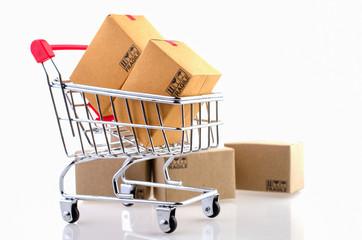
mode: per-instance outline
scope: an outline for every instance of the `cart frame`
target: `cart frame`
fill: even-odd
[[[204,214],[209,217],[215,217],[220,213],[219,196],[217,189],[212,189],[183,186],[181,181],[171,180],[168,171],[168,167],[175,157],[212,148],[216,148],[219,144],[219,127],[222,123],[219,119],[219,103],[224,97],[220,94],[214,94],[190,97],[173,97],[124,91],[77,84],[63,80],[60,72],[52,59],[55,55],[53,50],[86,50],[87,45],[49,45],[44,39],[34,40],[31,46],[31,51],[37,62],[41,64],[44,69],[64,150],[67,156],[73,160],[66,166],[59,177],[59,188],[62,199],[60,203],[62,217],[66,222],[73,223],[79,219],[79,212],[77,206],[78,200],[117,201],[128,207],[134,204],[147,204],[156,205],[157,218],[160,229],[166,233],[171,233],[177,228],[177,222],[175,216],[176,207],[188,205],[201,200]],[[75,165],[104,158],[119,158],[125,159],[123,166],[114,174],[112,181],[115,197],[72,194],[66,193],[64,179],[71,168]],[[127,169],[134,164],[144,161],[151,160],[158,157],[168,158],[163,166],[165,183],[159,183],[126,179],[125,174]],[[201,192],[198,196],[183,201],[175,202],[141,199],[135,199],[135,188],[139,185],[157,188],[166,188],[186,191]],[[181,126],[164,126],[159,109],[163,104],[174,105],[180,107]],[[144,118],[144,123],[133,123],[131,114],[128,104],[128,100],[139,101]],[[126,103],[129,122],[118,122],[116,115],[116,108],[113,103],[114,99],[123,99]],[[159,125],[148,124],[144,103],[153,103],[156,109]],[[99,101],[99,96],[108,96],[111,104],[113,115],[109,116],[103,116],[100,110]],[[135,129],[146,128],[151,146],[146,147],[138,141]],[[79,143],[81,152],[69,154],[66,134]],[[151,131],[161,131],[165,144],[161,146],[154,146]],[[182,137],[180,142],[172,144],[168,142],[167,133],[171,131],[177,131],[181,133]],[[97,100],[97,107],[91,106],[86,99],[85,94],[93,94]],[[186,105],[190,110],[190,115],[185,117],[185,111]],[[55,78],[51,80],[49,68],[52,68]],[[109,137],[115,137],[118,141],[112,142]],[[190,124],[186,124],[186,118],[190,119]],[[118,180],[122,180],[123,184],[118,184]],[[194,111],[198,111],[195,119]],[[65,125],[69,125],[69,129],[65,129]],[[63,111],[59,110],[61,105]]]

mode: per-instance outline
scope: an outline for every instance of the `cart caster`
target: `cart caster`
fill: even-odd
[[[220,212],[219,195],[218,193],[217,195],[206,198],[201,201],[202,203],[203,211],[206,216],[210,218],[213,218],[217,216]]]
[[[74,223],[79,220],[80,214],[77,205],[78,200],[76,199],[64,199],[60,201],[61,212],[62,214],[63,220],[69,223]]]
[[[159,207],[156,209],[158,222],[161,230],[166,233],[172,233],[177,227],[177,221],[175,216],[176,208],[174,207]]]
[[[133,199],[135,199],[136,195],[136,187],[133,185],[125,184],[121,184],[121,193],[124,194],[129,194],[133,195]],[[127,207],[130,207],[134,205],[133,203],[127,202],[122,202],[123,205]]]

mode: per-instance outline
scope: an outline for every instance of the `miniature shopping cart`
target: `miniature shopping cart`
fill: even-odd
[[[156,210],[158,223],[162,231],[169,233],[173,232],[177,226],[175,215],[176,207],[188,205],[201,200],[204,214],[211,218],[216,217],[220,211],[218,190],[183,186],[181,181],[171,180],[167,168],[174,158],[182,155],[217,147],[219,143],[219,127],[222,123],[219,119],[219,102],[223,99],[221,94],[214,94],[191,97],[175,97],[138,93],[76,84],[62,79],[60,72],[52,59],[55,56],[53,50],[85,50],[87,45],[50,45],[44,40],[35,40],[31,45],[31,51],[37,62],[42,64],[46,77],[63,146],[67,156],[73,160],[67,165],[61,174],[59,183],[62,199],[60,203],[62,217],[66,222],[73,223],[79,219],[79,212],[77,206],[78,200],[91,200],[114,201],[120,202],[127,206],[135,204],[151,204],[157,206]],[[104,158],[114,158],[125,159],[123,166],[115,173],[112,181],[115,197],[72,194],[66,193],[64,179],[70,169],[75,165]],[[144,161],[151,160],[162,156],[167,159],[163,167],[165,183],[157,183],[127,179],[124,174],[131,165]],[[197,196],[183,201],[177,202],[137,199],[135,195],[136,186],[143,186],[199,192]],[[175,105],[180,109],[179,117],[182,126],[164,126],[162,117],[159,110],[162,105]],[[139,103],[144,117],[144,124],[132,122],[132,113],[127,105],[130,101]],[[124,101],[127,107],[124,114],[129,117],[129,122],[121,122],[117,119],[116,108],[113,103],[116,99]],[[149,125],[145,108],[146,103],[154,105],[157,114],[158,124]],[[103,116],[99,104],[99,98],[108,97],[113,115]],[[150,145],[143,145],[137,138],[137,129],[147,130]],[[161,146],[152,144],[153,138],[151,131],[161,131],[164,142]],[[182,136],[180,141],[176,143],[170,143],[166,135],[171,131],[176,131]],[[91,106],[87,99],[90,94],[97,100],[97,106]],[[70,152],[71,147],[78,151]],[[123,183],[118,185],[119,178]],[[185,111],[186,107],[190,111]]]

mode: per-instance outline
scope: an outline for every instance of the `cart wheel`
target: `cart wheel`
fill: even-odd
[[[175,216],[176,208],[174,207],[160,207],[156,209],[157,211],[157,215],[159,223],[160,228],[163,232],[167,233],[171,233],[174,232],[177,227],[177,221]]]
[[[72,219],[69,223],[74,223],[78,221],[80,216],[80,214],[76,204],[73,204],[71,209],[71,213]]]
[[[175,216],[170,216],[169,223],[168,221],[169,229],[171,230],[164,232],[166,233],[170,233],[174,232],[177,227],[177,221]]]
[[[202,201],[203,211],[206,216],[210,218],[213,218],[219,215],[220,211],[219,197],[218,193],[217,195],[203,199]]]
[[[77,205],[77,200],[75,199],[66,199],[60,201],[62,217],[63,217],[63,220],[69,223],[74,223],[79,220],[80,214]]]
[[[213,218],[219,215],[220,211],[220,205],[218,201],[219,200],[215,200],[214,198],[212,206],[213,214],[207,217],[212,218]]]

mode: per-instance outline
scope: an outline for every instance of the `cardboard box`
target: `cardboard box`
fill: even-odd
[[[102,196],[114,196],[113,186],[112,179],[114,175],[123,165],[124,159],[109,158],[107,159],[101,159],[89,162],[80,163],[75,166],[76,188],[76,193],[80,194]],[[151,181],[151,161],[145,161],[132,165],[126,172],[126,178],[131,180]],[[148,199],[150,195],[150,187],[142,186],[136,186],[136,199]],[[123,183],[120,179],[119,184]]]
[[[147,20],[144,16],[116,15],[112,14],[107,16],[88,48],[70,77],[70,80],[75,83],[107,88],[120,89],[124,83],[142,52],[151,38],[164,39],[161,35]],[[104,116],[112,114],[111,107],[111,103],[109,97],[99,96],[102,116]],[[95,109],[97,109],[97,104],[95,96],[87,93],[86,97]]]
[[[210,94],[221,76],[221,73],[214,68],[188,47],[185,43],[178,41],[154,40],[150,40],[124,85],[121,90],[170,96],[178,97],[202,95],[202,94]],[[163,126],[176,127],[182,127],[181,108],[180,106],[161,104],[159,106],[161,117],[163,122]],[[141,124],[145,124],[140,103],[130,99],[129,104],[133,123]],[[145,102],[145,109],[149,124],[158,126],[160,125],[155,106],[153,102]],[[129,123],[128,114],[125,114],[126,110],[125,103],[121,98],[114,101],[117,111],[117,119],[123,122]],[[149,138],[146,129],[139,128],[135,130],[138,140],[143,143],[146,147],[150,146]],[[151,135],[155,146],[164,145],[165,143],[161,130],[151,130]],[[166,134],[169,144],[180,142],[182,133],[179,131],[168,131]],[[190,125],[190,105],[185,106],[186,126]],[[198,112],[198,105],[194,105],[194,118]]]
[[[225,146],[235,149],[236,188],[238,189],[264,191],[293,193],[303,188],[304,186],[304,168],[303,145],[301,142],[293,144],[259,141],[255,141],[251,142],[241,142],[225,143]]]
[[[213,188],[218,190],[221,199],[235,198],[235,173],[234,150],[230,148],[218,148],[185,155],[175,158],[168,169],[171,180],[181,181],[184,186],[198,187],[203,188]],[[163,188],[154,188],[154,196],[157,200],[166,201],[181,201],[202,194],[198,192],[193,192],[176,190]],[[153,173],[154,182],[164,183],[165,182],[162,168],[167,158],[158,158],[154,160]]]

